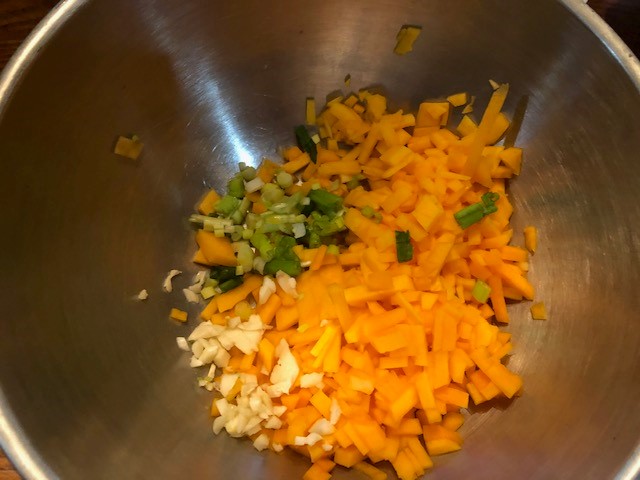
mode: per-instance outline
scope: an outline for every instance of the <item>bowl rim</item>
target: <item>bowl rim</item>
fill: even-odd
[[[41,20],[16,51],[0,73],[0,125],[11,96],[20,83],[23,76],[33,62],[37,59],[42,48],[69,19],[92,0],[63,0],[56,6]],[[6,399],[0,388],[0,443],[5,453],[24,478],[36,480],[50,480],[58,477],[30,446],[27,438],[22,434],[20,424],[7,406]],[[587,4],[587,0],[555,0],[568,10],[590,30],[594,33],[625,71],[640,94],[640,61],[613,29]],[[638,444],[626,463],[616,475],[616,480],[633,480],[640,471],[640,444]]]

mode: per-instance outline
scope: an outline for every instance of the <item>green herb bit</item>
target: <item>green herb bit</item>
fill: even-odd
[[[410,241],[410,237],[409,232],[401,231],[395,231],[396,246],[396,250],[398,262],[406,262],[410,261],[413,257],[413,247]]]
[[[226,281],[219,284],[219,287],[222,293],[224,293],[233,289],[243,284],[243,278],[240,276],[236,276],[236,277]],[[235,272],[235,266],[234,268],[234,274]]]
[[[471,292],[474,299],[475,299],[482,304],[486,303],[489,297],[491,292],[491,288],[488,284],[481,280],[477,279]]]
[[[316,144],[311,137],[308,132],[308,131],[304,125],[301,125],[295,128],[295,134],[300,147],[304,152],[308,153],[312,162],[316,164],[317,158],[317,148]]]
[[[308,195],[315,208],[325,214],[336,214],[342,207],[342,198],[339,196],[322,189],[318,189],[314,190],[310,190]]]
[[[468,206],[455,213],[454,218],[461,228],[465,229],[481,220],[486,216],[497,211],[497,207],[495,203],[499,198],[499,194],[495,192],[487,192],[481,196],[481,201]]]

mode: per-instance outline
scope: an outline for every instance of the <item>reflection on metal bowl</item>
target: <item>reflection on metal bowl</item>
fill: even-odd
[[[459,91],[478,93],[478,106],[488,99],[488,78],[511,83],[507,112],[526,94],[530,103],[519,140],[526,157],[523,175],[511,184],[517,232],[529,223],[539,226],[541,246],[532,263],[531,277],[550,312],[549,322],[532,322],[525,304],[510,306],[516,350],[509,366],[524,377],[525,393],[506,408],[473,415],[464,427],[465,447],[461,452],[439,458],[432,478],[632,479],[639,466],[640,329],[636,322],[640,308],[640,219],[638,153],[640,149],[640,66],[623,44],[581,2],[488,0],[307,2],[114,0],[109,2],[67,0],[58,7],[18,53],[0,81],[0,210],[2,266],[0,273],[0,427],[3,446],[25,476],[32,479],[197,478],[300,478],[307,462],[294,454],[256,453],[247,442],[212,435],[206,409],[210,396],[194,387],[194,377],[173,339],[186,330],[165,318],[175,299],[160,292],[162,277],[172,267],[190,271],[191,235],[185,220],[207,184],[219,187],[239,160],[252,164],[292,139],[292,127],[303,119],[303,99],[339,89],[348,73],[355,88],[380,84],[399,107],[415,107],[423,99]],[[117,158],[111,153],[116,136],[135,132],[146,142],[143,156],[137,163]],[[423,32],[412,53],[400,58],[391,51],[400,24],[422,24]],[[146,304],[130,300],[143,287],[151,293]],[[356,478],[342,470],[335,478]]]

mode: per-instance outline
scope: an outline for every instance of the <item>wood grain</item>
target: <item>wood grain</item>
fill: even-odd
[[[27,35],[42,18],[57,4],[57,0],[0,0],[0,68],[2,68]]]
[[[30,32],[45,15],[57,4],[57,0],[0,0],[0,70],[4,66],[14,52]],[[640,0],[590,0],[589,4],[601,17],[605,19],[630,47],[636,55],[640,57]],[[20,476],[13,468],[9,461],[0,450],[0,480],[21,480]]]
[[[20,480],[20,476],[13,468],[11,464],[7,458],[0,452],[0,480]]]

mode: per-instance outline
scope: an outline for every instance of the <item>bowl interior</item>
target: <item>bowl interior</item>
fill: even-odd
[[[472,416],[464,427],[465,446],[460,453],[437,458],[433,479],[479,478],[606,478],[623,471],[637,446],[640,418],[637,411],[640,333],[637,326],[640,240],[638,235],[640,174],[634,163],[640,150],[640,94],[613,50],[562,3],[550,0],[508,2],[499,0],[302,2],[114,0],[110,2],[77,2],[74,13],[33,56],[0,113],[0,212],[2,265],[0,272],[0,423],[4,445],[28,478],[300,478],[308,464],[294,454],[257,453],[248,442],[212,435],[207,410],[211,396],[195,387],[195,374],[173,340],[196,325],[180,326],[167,319],[168,309],[184,304],[179,287],[171,296],[160,291],[165,273],[175,267],[186,273],[174,283],[182,288],[196,268],[189,262],[195,246],[186,219],[207,186],[221,187],[239,160],[253,165],[293,141],[292,128],[303,120],[305,96],[319,99],[344,86],[343,78],[350,73],[352,88],[376,86],[386,91],[397,107],[415,108],[420,101],[461,91],[477,95],[477,111],[482,111],[490,92],[488,78],[512,84],[507,113],[525,96],[529,104],[518,144],[526,149],[522,176],[511,183],[516,242],[526,224],[538,226],[541,246],[531,263],[531,278],[551,314],[548,322],[531,321],[526,303],[509,306],[516,350],[508,365],[524,377],[526,393],[515,401]],[[111,154],[117,135],[136,133],[146,145],[142,158],[134,162]],[[411,54],[401,57],[392,54],[396,33],[402,24],[422,24],[422,33]],[[132,297],[144,287],[151,293],[148,302],[135,302]],[[338,471],[335,478],[352,478],[350,473]]]

